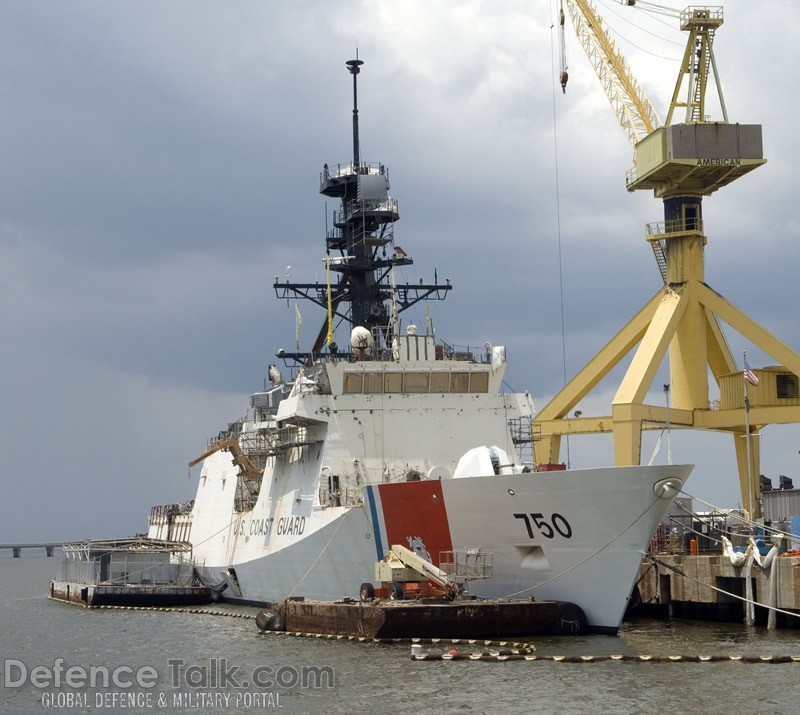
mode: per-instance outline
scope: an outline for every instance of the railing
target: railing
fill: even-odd
[[[344,164],[340,163],[333,168],[331,168],[326,164],[320,174],[320,184],[322,185],[331,179],[341,178],[356,175],[385,175],[388,181],[389,175],[389,171],[387,167],[381,163],[367,162],[361,162],[357,163],[349,162]]]
[[[702,233],[703,229],[703,224],[702,219],[690,217],[682,219],[674,219],[666,221],[656,222],[646,224],[647,236],[664,236],[675,233],[694,232]]]
[[[443,341],[442,342],[444,349],[444,359],[474,362],[487,364],[492,362],[492,346],[487,344],[480,348],[471,346],[463,346],[451,345]]]
[[[691,6],[681,11],[679,16],[681,29],[685,30],[694,25],[712,25],[716,27],[722,23],[724,19],[724,12],[722,7],[718,6]]]
[[[368,213],[379,213],[390,214],[395,218],[398,214],[398,203],[396,199],[388,198],[385,200],[373,200],[353,201],[348,204],[346,209],[334,211],[333,221],[335,226],[341,226],[355,216],[362,215]]]
[[[151,507],[149,523],[152,525],[171,522],[177,515],[191,513],[195,501],[191,499],[186,502],[180,504],[174,503],[175,504],[159,505]]]
[[[439,568],[447,574],[451,581],[463,584],[471,580],[490,579],[493,574],[493,553],[484,551],[479,547],[467,547],[463,550],[445,551],[440,553],[440,563]]]

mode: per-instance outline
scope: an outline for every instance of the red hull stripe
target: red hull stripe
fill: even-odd
[[[440,481],[421,481],[378,485],[385,527],[385,536],[382,540],[387,550],[393,545],[398,544],[423,554],[426,550],[432,562],[438,566],[440,562],[440,552],[453,550],[449,524]]]

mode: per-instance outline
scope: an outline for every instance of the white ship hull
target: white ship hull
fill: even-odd
[[[214,585],[226,581],[225,599],[253,603],[280,601],[291,595],[323,600],[357,596],[361,583],[373,580],[374,565],[394,543],[422,545],[437,566],[439,553],[475,546],[493,554],[494,574],[490,580],[471,582],[469,590],[479,596],[568,601],[582,607],[594,631],[616,632],[622,618],[644,554],[655,529],[692,467],[687,466],[657,466],[561,471],[419,481],[365,487],[362,506],[322,507],[296,500],[285,513],[259,509],[233,517],[230,511],[194,517],[193,534],[194,556],[204,580]],[[165,537],[163,527],[150,530],[152,536]],[[218,462],[226,462],[228,455],[215,455]]]

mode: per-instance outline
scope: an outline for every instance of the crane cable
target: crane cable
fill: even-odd
[[[561,232],[560,185],[558,162],[557,104],[555,84],[553,81],[552,88],[553,140],[555,185],[556,221],[560,306],[562,357],[563,384],[567,385],[566,341],[563,264]],[[562,76],[566,77],[566,54],[564,48],[564,23],[563,0],[561,0],[561,52]],[[554,63],[553,38],[552,29],[555,25],[551,22],[551,67]],[[566,440],[567,463],[568,467],[570,463],[569,444],[569,436]],[[566,79],[562,83],[562,90],[565,90]]]

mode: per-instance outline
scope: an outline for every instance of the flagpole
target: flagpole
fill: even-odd
[[[749,416],[750,406],[747,386],[749,382],[745,374],[743,375],[744,395],[746,439],[747,478],[748,490],[748,518],[753,521],[752,501],[753,497],[753,493],[751,461],[751,452]],[[745,372],[749,369],[747,364],[746,355],[746,351],[743,351],[744,370]]]

